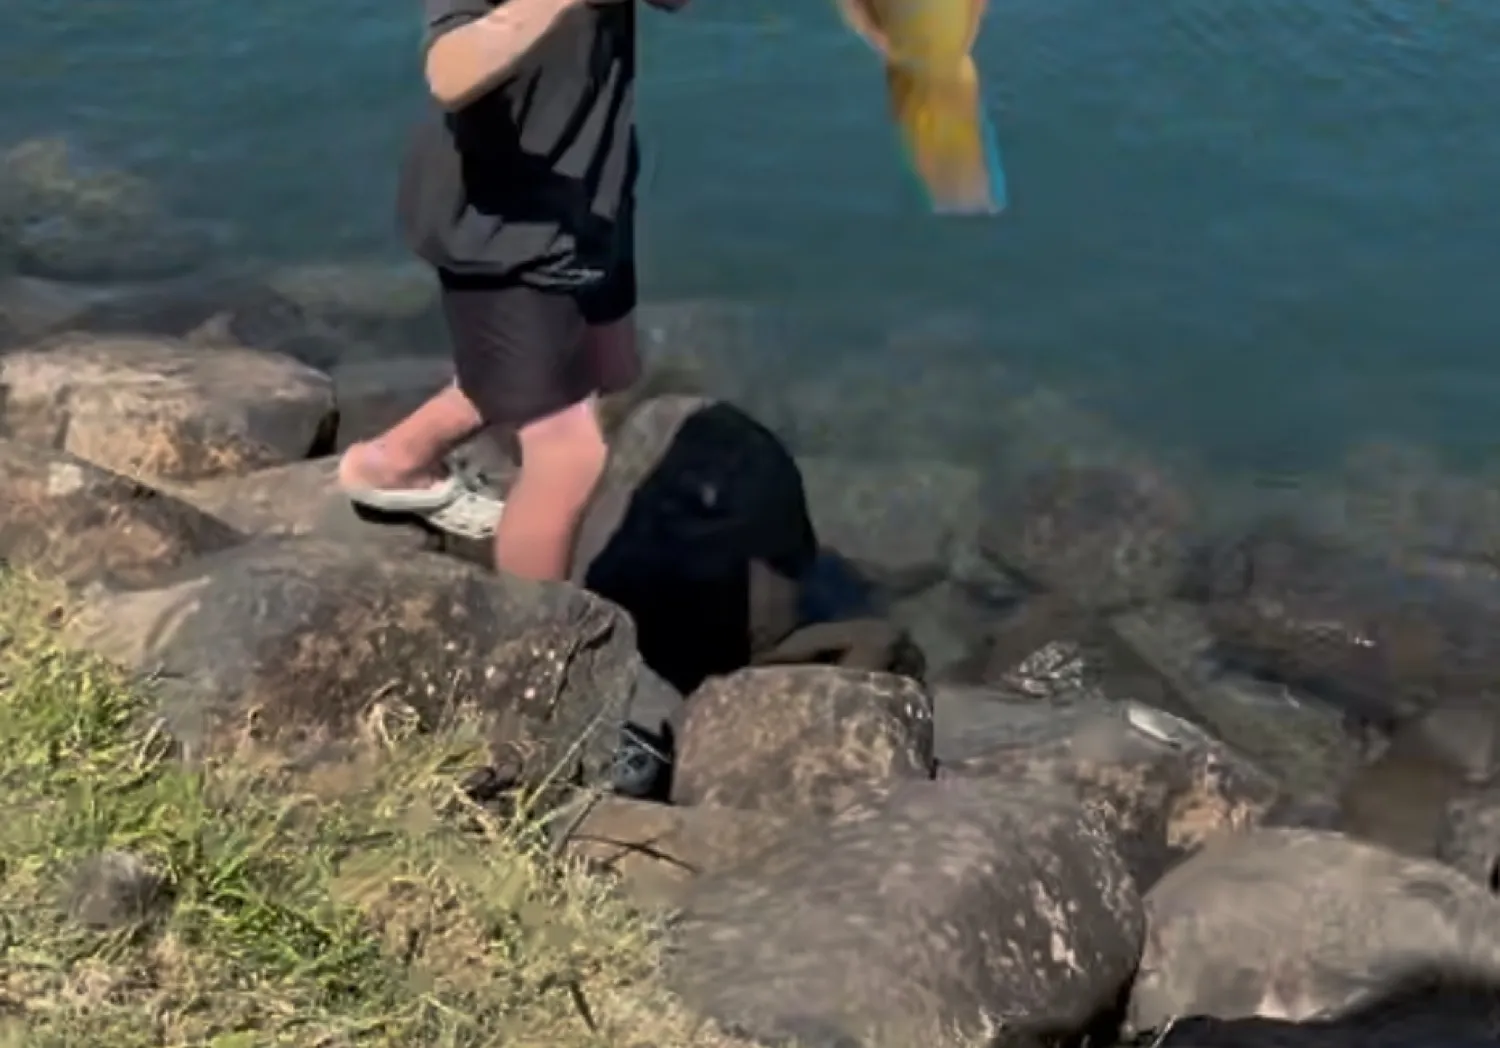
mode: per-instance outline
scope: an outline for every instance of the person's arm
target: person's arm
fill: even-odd
[[[431,40],[425,60],[425,72],[431,95],[447,109],[458,109],[489,90],[511,72],[521,58],[552,28],[564,13],[588,0],[507,0],[492,8],[481,1],[483,13],[472,12],[472,3],[447,2],[436,5],[446,9],[446,15],[429,18]]]

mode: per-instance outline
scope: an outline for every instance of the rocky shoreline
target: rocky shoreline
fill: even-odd
[[[68,582],[79,602],[75,640],[162,683],[164,724],[189,758],[248,731],[306,761],[334,759],[371,702],[400,704],[426,724],[477,711],[490,727],[490,762],[468,784],[486,804],[533,785],[606,791],[563,844],[617,876],[632,899],[674,913],[668,981],[696,1012],[760,1044],[1065,1044],[1463,1046],[1500,1041],[1500,579],[1481,514],[1455,535],[1447,505],[1411,498],[1380,541],[1348,525],[1331,500],[1307,512],[1221,513],[1195,486],[1136,454],[1032,455],[1056,430],[977,462],[909,449],[898,459],[843,453],[751,383],[726,381],[722,327],[692,311],[646,310],[653,374],[646,390],[611,406],[612,463],[581,534],[571,583],[534,585],[485,571],[482,554],[414,528],[359,519],[332,484],[337,450],[380,429],[447,380],[429,287],[402,269],[324,266],[220,277],[156,257],[145,190],[122,178],[72,174],[64,156],[32,144],[0,165],[0,559]],[[511,467],[497,445],[476,442],[465,461],[503,493]]]

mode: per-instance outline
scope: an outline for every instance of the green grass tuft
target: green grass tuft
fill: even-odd
[[[689,1029],[655,983],[655,928],[582,870],[550,862],[535,832],[503,826],[468,802],[454,784],[482,751],[478,732],[462,726],[438,736],[417,734],[401,710],[377,709],[350,758],[300,770],[248,748],[190,769],[172,759],[170,741],[153,728],[151,692],[96,658],[62,647],[55,628],[62,606],[34,581],[0,575],[0,1048],[183,1046],[566,1046],[724,1043]]]

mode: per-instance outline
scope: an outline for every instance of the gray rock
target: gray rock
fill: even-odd
[[[203,224],[128,221],[113,228],[103,228],[91,218],[59,213],[25,223],[15,236],[16,266],[25,274],[48,279],[85,282],[162,279],[180,276],[203,264],[224,239],[218,230]]]
[[[166,726],[189,751],[202,751],[238,731],[302,753],[349,740],[374,703],[410,709],[428,726],[469,710],[482,719],[489,733],[493,764],[510,780],[534,782],[554,773],[565,783],[580,773],[591,782],[607,782],[640,666],[629,621],[617,608],[565,584],[537,584],[487,573],[444,556],[421,553],[395,557],[373,546],[309,538],[267,539],[187,566],[142,590],[94,592],[73,627],[80,640],[126,666],[157,673],[163,681]]]
[[[823,544],[837,550],[895,595],[908,595],[940,582],[947,574],[957,546],[970,538],[978,526],[979,473],[938,461],[904,460],[873,462],[803,456],[798,459],[805,481],[813,523]]]
[[[1297,1021],[1339,1018],[1367,1007],[1422,976],[1472,977],[1500,982],[1500,901],[1459,873],[1435,861],[1412,858],[1335,833],[1276,828],[1221,839],[1167,874],[1145,897],[1150,931],[1129,1005],[1129,1025],[1136,1031],[1161,1031],[1174,1017],[1203,1016],[1224,1019],[1259,1017]]]
[[[1061,593],[1087,608],[1112,609],[1163,598],[1177,588],[1187,562],[1194,512],[1190,499],[1165,476],[1145,467],[1119,465],[1062,465],[1026,473],[1015,481],[998,483],[988,495],[980,548],[1002,566],[1042,590]]]
[[[148,919],[165,900],[165,884],[161,875],[144,859],[130,852],[111,850],[93,856],[81,863],[74,871],[68,893],[68,914],[71,920],[92,930],[101,931],[122,928]]]
[[[0,429],[9,437],[61,449],[130,477],[184,480],[244,472],[306,458],[331,442],[335,420],[333,386],[327,377],[287,357],[248,349],[224,347],[209,349],[170,339],[106,338],[72,333],[0,357],[0,385],[6,392],[0,407]]]
[[[1500,790],[1491,789],[1455,798],[1445,808],[1436,844],[1436,856],[1493,893],[1500,894]]]
[[[51,448],[0,439],[0,559],[13,566],[24,567],[77,584],[108,579],[124,582],[140,581],[202,555],[237,546],[246,539],[238,530],[179,499]]]
[[[1500,680],[1500,586],[1460,585],[1449,578],[1344,547],[1280,521],[1269,521],[1207,550],[1192,574],[1187,591],[1203,602],[1221,654],[1261,675],[1306,688],[1337,702],[1351,719],[1383,728],[1419,715],[1441,703],[1457,699],[1492,706],[1499,700],[1494,683]]]
[[[1259,824],[1281,798],[1278,783],[1247,759],[1188,721],[1137,703],[1091,702],[1060,709],[1000,700],[993,694],[938,689],[933,700],[942,776],[977,777],[1026,785],[1053,784],[1073,789],[1085,807],[1098,813],[1143,891],[1165,872],[1220,834],[1240,831]]]
[[[1076,1034],[1113,1003],[1134,969],[1144,928],[1139,899],[1106,831],[1064,794],[979,781],[901,782],[886,797],[848,809],[829,824],[808,826],[735,869],[698,880],[687,897],[668,968],[669,979],[690,1006],[736,1032],[770,1043],[798,1036],[805,1045],[934,1045],[956,1036],[1005,1046]]]
[[[687,701],[679,743],[672,795],[674,803],[712,805],[750,810],[828,815],[850,804],[863,792],[903,778],[931,778],[933,768],[931,699],[921,685],[907,677],[819,666],[752,668],[706,682]]]

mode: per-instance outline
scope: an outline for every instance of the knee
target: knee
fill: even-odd
[[[532,482],[587,498],[602,476],[608,459],[608,448],[592,402],[585,402],[522,428],[518,434],[521,452],[522,476]]]

